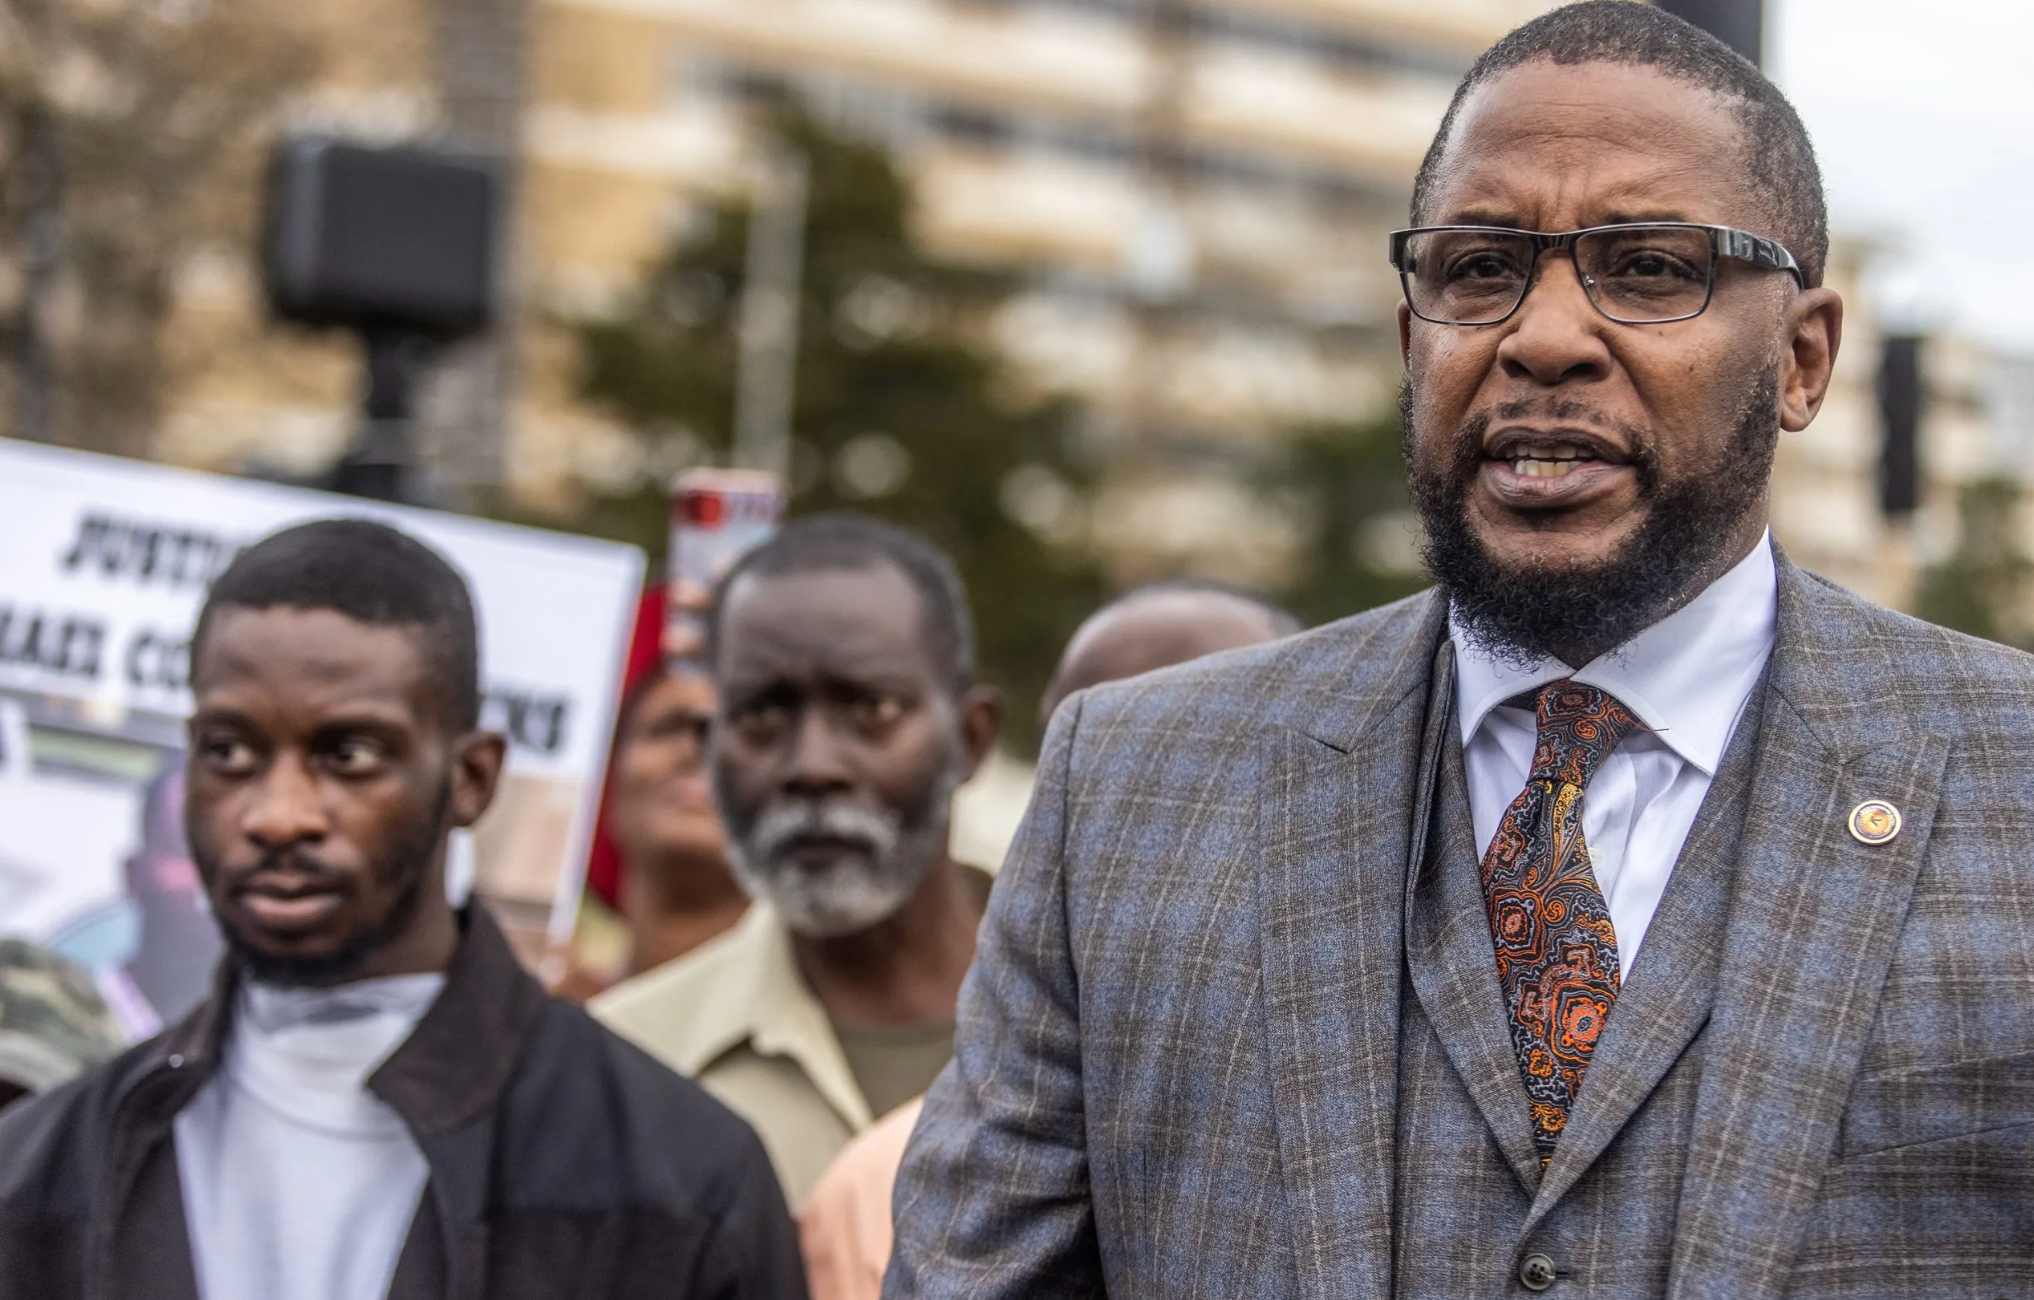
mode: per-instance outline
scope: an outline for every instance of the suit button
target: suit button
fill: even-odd
[[[1529,1290],[1536,1292],[1543,1291],[1552,1286],[1556,1279],[1556,1268],[1553,1260],[1544,1253],[1535,1252],[1525,1256],[1520,1263],[1518,1275],[1521,1284]]]

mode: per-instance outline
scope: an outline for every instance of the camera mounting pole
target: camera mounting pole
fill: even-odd
[[[302,137],[282,143],[271,166],[264,270],[270,305],[281,318],[321,327],[340,326],[361,336],[366,359],[362,417],[354,441],[326,482],[337,491],[383,500],[424,504],[430,489],[412,437],[418,388],[429,364],[445,344],[486,330],[499,317],[497,252],[503,188],[493,161],[410,148],[366,148],[322,137]]]
[[[430,493],[418,466],[412,436],[419,383],[440,346],[430,334],[399,326],[377,324],[358,327],[367,354],[362,417],[354,442],[333,471],[332,488],[351,495],[395,502],[422,503]]]

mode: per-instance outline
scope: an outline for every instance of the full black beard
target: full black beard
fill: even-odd
[[[1482,463],[1489,416],[1477,416],[1457,432],[1447,466],[1438,472],[1424,472],[1416,456],[1410,385],[1401,387],[1400,402],[1405,460],[1414,502],[1423,524],[1422,555],[1431,577],[1449,598],[1459,627],[1479,651],[1519,667],[1576,646],[1617,649],[1694,596],[1699,583],[1716,575],[1744,518],[1763,501],[1778,439],[1777,400],[1778,374],[1776,366],[1760,376],[1746,398],[1724,457],[1712,469],[1663,483],[1656,451],[1643,430],[1621,429],[1631,449],[1645,519],[1622,551],[1591,563],[1562,568],[1507,563],[1489,554],[1467,521],[1466,499]]]
[[[250,979],[274,986],[313,988],[334,986],[356,978],[376,954],[406,932],[416,916],[438,847],[446,831],[452,783],[448,774],[439,792],[431,816],[394,844],[388,856],[372,867],[376,879],[400,886],[387,911],[351,933],[331,952],[320,956],[294,957],[265,953],[244,943],[228,924],[219,926],[230,958]],[[295,854],[297,864],[313,874],[322,868],[309,855]],[[204,864],[207,879],[217,878],[210,864]],[[201,851],[193,838],[194,857]]]

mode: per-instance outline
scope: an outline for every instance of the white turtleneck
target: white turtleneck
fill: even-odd
[[[240,996],[220,1070],[175,1119],[174,1136],[185,1215],[202,1300],[383,1300],[428,1177],[427,1162],[398,1114],[364,1087],[366,1079],[404,1042],[443,987],[442,974],[373,979],[332,989],[288,989],[248,983]]]

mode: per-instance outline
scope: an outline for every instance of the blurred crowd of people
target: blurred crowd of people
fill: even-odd
[[[922,535],[854,515],[796,521],[738,563],[703,607],[707,644],[672,654],[662,587],[646,592],[627,670],[586,904],[590,933],[610,935],[611,971],[574,955],[546,998],[514,971],[481,908],[442,900],[446,835],[478,816],[500,767],[500,742],[471,734],[475,665],[470,597],[452,569],[416,541],[380,526],[337,521],[296,527],[254,546],[216,584],[200,624],[189,801],[197,829],[185,846],[186,775],[175,771],[148,791],[146,841],[129,866],[141,899],[206,891],[212,909],[148,931],[161,942],[197,944],[196,960],[166,963],[146,943],[108,985],[19,940],[0,948],[0,1101],[47,1090],[119,1056],[103,1086],[128,1091],[140,1077],[173,1096],[93,1136],[132,1153],[142,1194],[179,1200],[193,1227],[187,1266],[202,1295],[290,1295],[292,1273],[392,1278],[401,1294],[460,1265],[458,1208],[424,1196],[446,1153],[408,1138],[446,1108],[514,1111],[534,1154],[599,1120],[615,1127],[607,1168],[579,1170],[578,1200],[613,1198],[646,1178],[668,1184],[666,1217],[716,1221],[695,1267],[728,1269],[729,1294],[787,1294],[801,1271],[816,1297],[876,1297],[890,1250],[890,1193],[920,1097],[953,1055],[956,1005],[993,875],[948,853],[953,797],[997,745],[1004,699],[975,673],[970,600],[950,559]],[[1180,581],[1136,589],[1097,610],[1071,638],[1039,708],[1041,723],[1074,691],[1300,630],[1288,613],[1244,591]],[[416,762],[411,801],[363,799],[354,825],[336,825],[314,788],[326,776],[361,790]],[[610,1255],[618,1269],[670,1265],[671,1238],[648,1232]],[[716,1141],[726,1148],[719,1176],[772,1191],[743,1199],[699,1187]],[[301,749],[297,789],[272,790],[256,776],[287,746]],[[121,1048],[165,1028],[142,989],[197,1013],[136,1053]],[[0,1261],[65,1293],[45,1253],[32,1264],[0,1233]],[[715,1118],[681,1075],[748,1123],[761,1151],[743,1155],[744,1129]],[[141,1250],[172,1223],[161,1207],[121,1231]],[[230,948],[215,989],[167,987]],[[164,1140],[214,1152],[163,1173]],[[306,1195],[302,1172],[332,1171],[331,1185]],[[645,1135],[676,1126],[670,1151],[649,1150]],[[78,1141],[44,1113],[46,1142]],[[54,1185],[80,1175],[59,1161],[42,1172]],[[547,1252],[539,1241],[523,1262],[541,1274]]]

